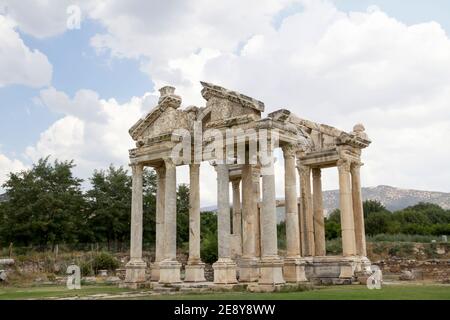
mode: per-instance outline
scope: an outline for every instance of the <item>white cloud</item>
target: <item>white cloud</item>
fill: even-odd
[[[450,148],[446,147],[450,129],[450,39],[435,21],[409,26],[374,7],[364,12],[343,13],[327,1],[301,1],[304,10],[287,16],[276,29],[273,23],[279,13],[295,1],[234,1],[212,2],[204,0],[169,2],[156,2],[105,0],[95,2],[86,13],[104,25],[106,33],[94,36],[90,43],[98,50],[107,50],[113,56],[139,59],[142,71],[149,74],[157,87],[167,84],[175,85],[185,104],[204,104],[200,95],[199,80],[211,81],[266,101],[266,109],[288,108],[301,117],[351,130],[354,123],[363,122],[374,143],[363,154],[365,166],[362,172],[364,185],[388,184],[401,187],[448,191]],[[42,133],[39,142],[27,149],[26,154],[33,160],[50,154],[61,159],[75,159],[80,174],[86,179],[95,168],[106,167],[109,163],[124,164],[128,162],[127,150],[134,145],[128,135],[128,128],[156,103],[156,97],[149,95],[133,98],[122,106],[113,99],[104,100],[91,90],[80,90],[72,98],[52,87],[41,91],[40,102],[64,117]],[[37,28],[36,16],[45,16],[37,9],[32,18],[20,15],[16,6],[10,13],[18,22],[19,29],[38,37],[50,36],[64,32],[65,20],[58,16],[59,22],[54,26],[44,19],[42,29]],[[211,204],[215,196],[215,172],[206,163],[202,168],[202,205]],[[324,188],[337,188],[337,169],[324,171]],[[277,165],[277,195],[283,196],[282,157]],[[187,166],[179,171],[179,182],[188,182]],[[43,6],[53,1],[36,2]]]
[[[128,149],[133,148],[133,142],[129,136],[128,129],[146,112],[156,104],[157,97],[147,94],[142,97],[134,97],[128,102],[122,105],[118,104],[114,99],[105,100],[99,98],[97,93],[90,90],[79,90],[72,99],[62,92],[50,87],[50,89],[41,90],[39,101],[52,110],[65,115],[40,135],[39,141],[33,146],[27,147],[26,154],[33,161],[48,155],[61,160],[75,160],[77,167],[76,171],[83,179],[91,176],[93,170],[107,167],[111,163],[118,165],[128,165]]]
[[[4,190],[2,186],[6,181],[8,177],[8,176],[11,172],[15,173],[26,169],[26,167],[21,161],[17,160],[10,159],[5,155],[0,153],[0,192]]]
[[[450,109],[448,105],[450,88],[450,40],[439,24],[435,22],[407,25],[374,7],[369,7],[366,12],[341,13],[331,2],[302,0],[303,10],[285,18],[277,29],[273,25],[274,17],[291,2],[262,2],[261,7],[249,2],[237,4],[232,1],[206,6],[203,1],[194,1],[173,7],[139,6],[137,1],[127,2],[107,1],[91,15],[105,25],[107,33],[93,38],[92,43],[95,48],[109,50],[113,56],[122,56],[141,59],[143,71],[147,72],[157,85],[170,83],[176,86],[187,104],[203,102],[199,93],[198,80],[214,82],[265,101],[268,112],[285,106],[302,117],[350,130],[355,123],[363,122],[374,142],[364,155],[363,181],[365,185],[388,184],[406,187],[448,191],[448,179],[446,159],[450,158],[450,148],[446,148],[447,137],[450,133]],[[326,170],[324,188],[337,186],[337,174],[332,170]]]
[[[32,50],[26,46],[15,29],[16,25],[14,21],[0,14],[0,87],[13,84],[21,84],[33,87],[41,87],[50,84],[52,76],[52,67],[45,55],[36,50]]]

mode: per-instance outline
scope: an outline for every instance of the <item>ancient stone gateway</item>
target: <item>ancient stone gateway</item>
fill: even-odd
[[[181,98],[175,94],[175,88],[167,86],[160,89],[161,95],[157,106],[129,130],[137,146],[129,152],[133,178],[132,196],[130,260],[126,267],[125,286],[136,287],[146,282],[146,264],[142,259],[143,206],[142,202],[143,166],[153,167],[157,173],[156,240],[155,259],[151,266],[151,281],[167,284],[186,282],[205,282],[204,265],[200,256],[200,197],[199,170],[201,161],[209,161],[215,168],[217,175],[218,260],[213,264],[215,284],[256,283],[262,286],[271,286],[308,281],[350,282],[362,274],[367,274],[371,263],[367,260],[360,180],[361,153],[370,143],[363,126],[358,124],[348,133],[329,126],[302,119],[287,110],[278,110],[263,118],[264,103],[244,95],[203,81],[202,95],[206,101],[205,107],[189,107],[181,111]],[[326,256],[321,179],[321,168],[338,167],[343,251],[342,256]],[[189,258],[185,270],[185,278],[181,278],[181,266],[176,257],[176,168],[184,163],[190,166]],[[276,202],[273,163],[273,150],[278,147],[283,150],[285,174],[285,203]],[[277,246],[276,205],[284,205],[286,214],[286,256],[280,258]],[[232,183],[232,210],[230,206],[229,183]],[[297,182],[301,191],[297,195]]]

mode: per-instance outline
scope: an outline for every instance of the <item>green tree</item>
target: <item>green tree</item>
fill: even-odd
[[[178,186],[177,199],[177,242],[180,246],[185,243],[189,242],[189,207],[190,209],[189,200],[189,186],[185,184],[181,184]]]
[[[90,214],[88,222],[92,240],[99,242],[108,242],[108,247],[113,243],[128,241],[129,237],[130,227],[131,197],[131,179],[126,170],[122,167],[116,168],[112,165],[106,170],[95,170],[90,180],[92,188],[86,194],[89,201]]]
[[[3,186],[6,190],[8,199],[1,207],[2,231],[2,242],[13,242],[17,245],[28,245],[32,244],[39,245],[56,244],[64,242],[73,243],[77,241],[79,232],[85,228],[83,216],[86,212],[86,204],[80,187],[82,180],[74,177],[71,170],[75,167],[73,161],[67,161],[61,162],[56,160],[51,164],[48,157],[38,161],[30,170],[26,170],[19,173],[11,173]]]
[[[383,212],[387,211],[387,210],[384,205],[382,205],[380,201],[376,200],[367,200],[363,202],[363,207],[364,217],[366,217],[372,213],[377,212]]]

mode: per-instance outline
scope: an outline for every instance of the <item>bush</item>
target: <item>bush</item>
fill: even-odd
[[[106,252],[102,252],[95,255],[92,262],[92,267],[96,274],[99,270],[109,270],[113,271],[119,267],[119,262],[115,257],[110,254]]]
[[[392,247],[389,250],[389,255],[391,256],[406,257],[411,256],[414,252],[414,245],[411,243],[399,243],[401,244],[396,244]]]
[[[92,265],[92,261],[81,261],[83,262],[79,263],[81,274],[83,276],[93,276],[94,274],[93,266]]]

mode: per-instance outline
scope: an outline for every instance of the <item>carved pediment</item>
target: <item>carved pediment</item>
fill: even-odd
[[[134,141],[145,141],[151,138],[171,133],[173,130],[182,128],[189,129],[189,116],[190,112],[184,112],[178,109],[181,105],[181,97],[174,94],[175,88],[167,86],[160,89],[161,95],[157,106],[150,111],[143,119],[141,119],[134,125],[130,128],[129,132]]]
[[[202,95],[207,101],[206,107],[208,114],[209,127],[220,127],[257,120],[261,118],[261,114],[264,110],[264,103],[255,99],[237,92],[229,90],[219,86],[201,81],[203,87],[202,91]]]

